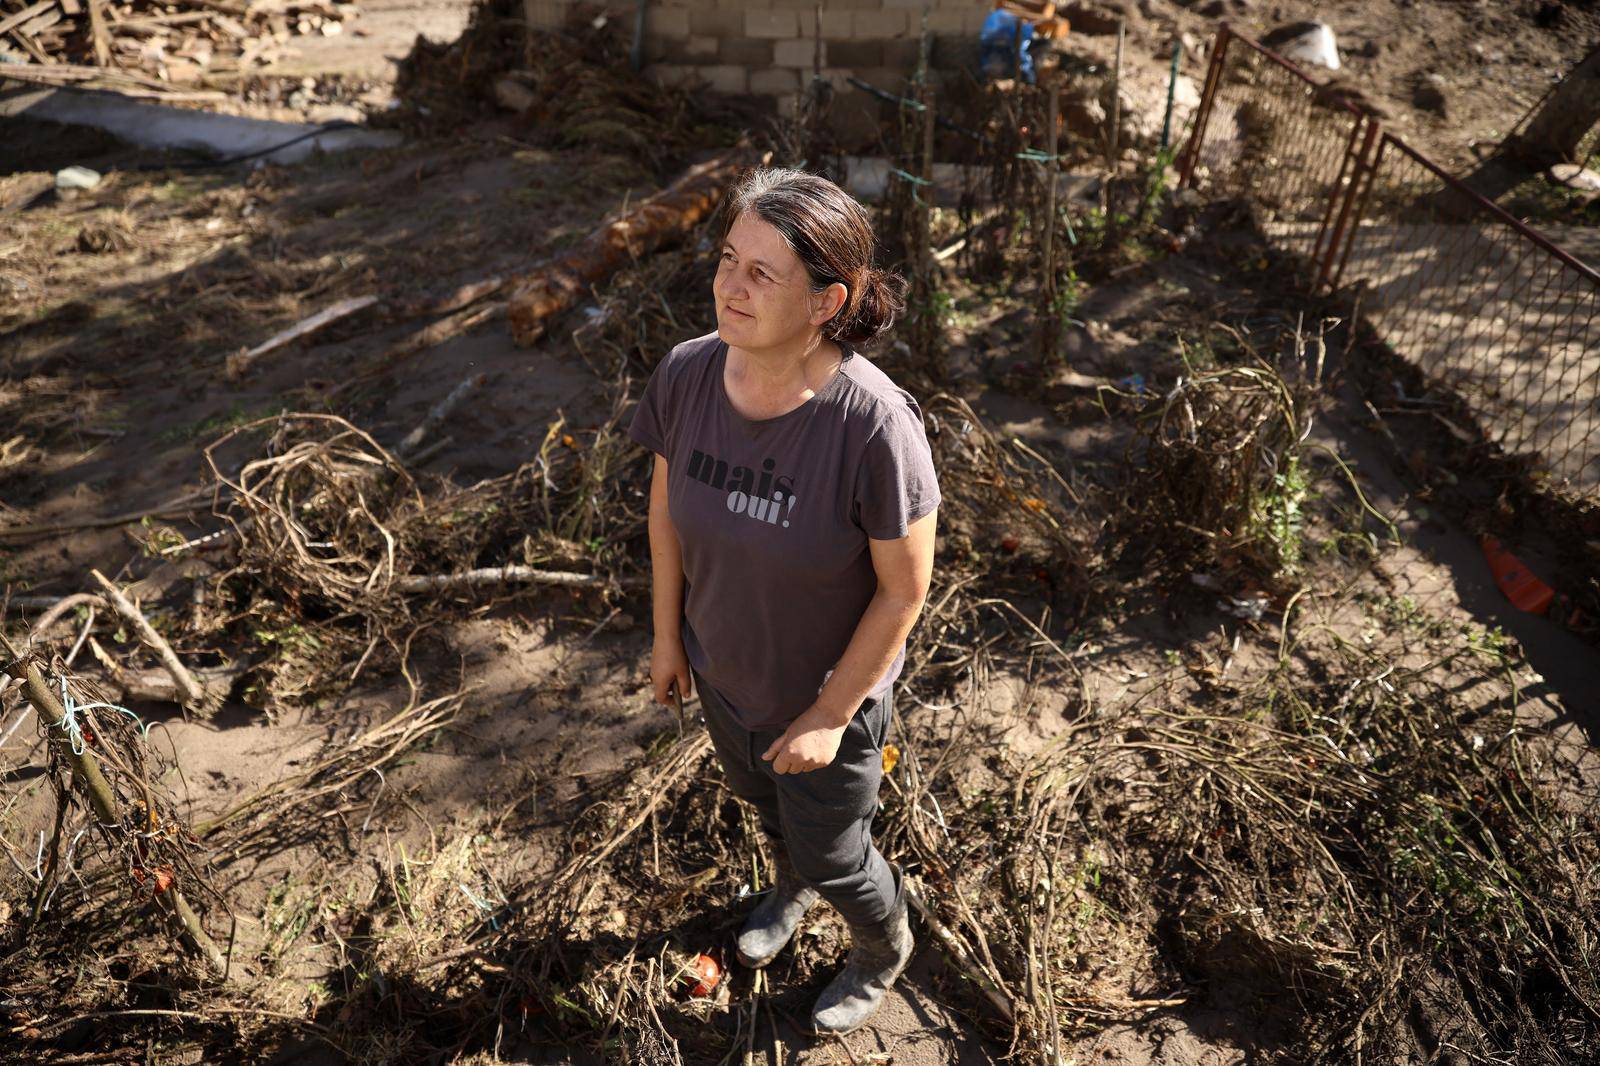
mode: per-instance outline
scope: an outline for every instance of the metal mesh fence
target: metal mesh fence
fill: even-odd
[[[1338,98],[1327,95],[1285,61],[1245,39],[1226,33],[1219,35],[1194,135],[1182,164],[1183,170],[1209,182],[1212,188],[1249,199],[1264,231],[1284,246],[1316,263],[1331,234],[1334,209],[1349,180],[1349,158],[1363,121],[1360,113]]]
[[[1366,282],[1361,308],[1386,342],[1436,384],[1454,391],[1473,410],[1485,432],[1509,453],[1531,457],[1547,489],[1564,496],[1600,500],[1600,273],[1587,263],[1600,257],[1600,241],[1576,254],[1510,216],[1363,114],[1320,91],[1303,73],[1255,44],[1225,31],[1219,34],[1197,128],[1183,158],[1184,180],[1242,196],[1255,206],[1261,227],[1273,242],[1304,255],[1316,281],[1339,285]]]
[[[1365,311],[1391,346],[1434,379],[1468,400],[1486,431],[1508,452],[1535,455],[1561,488],[1584,496],[1600,496],[1600,312],[1600,275],[1554,244],[1478,198],[1416,151],[1387,133],[1380,139],[1366,184],[1358,194],[1355,217],[1335,280],[1366,280]]]

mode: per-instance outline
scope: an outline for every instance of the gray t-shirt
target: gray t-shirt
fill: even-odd
[[[909,523],[933,511],[942,499],[918,403],[873,363],[846,347],[841,369],[806,404],[775,418],[752,421],[739,414],[727,398],[723,377],[728,346],[714,333],[677,345],[654,369],[630,425],[630,438],[667,458],[669,512],[679,539],[685,576],[683,631],[685,655],[751,730],[783,729],[811,705],[843,653],[877,588],[868,540],[904,537]],[[902,672],[904,643],[868,698],[882,697]]]

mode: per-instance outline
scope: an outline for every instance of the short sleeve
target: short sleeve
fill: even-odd
[[[668,381],[670,358],[663,358],[656,366],[647,382],[641,398],[629,425],[628,434],[631,439],[649,449],[664,456],[668,455],[668,428],[671,424]]]
[[[868,439],[858,468],[853,507],[859,526],[873,539],[895,539],[905,536],[911,523],[933,511],[942,502],[932,454],[918,409],[912,403],[891,407],[890,413]]]

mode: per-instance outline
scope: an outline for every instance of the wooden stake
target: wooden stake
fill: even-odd
[[[1112,82],[1111,105],[1109,111],[1109,120],[1107,158],[1108,166],[1115,170],[1117,162],[1118,143],[1120,128],[1120,77],[1123,60],[1125,33],[1125,19],[1118,18],[1117,40]]]
[[[931,253],[931,215],[933,192],[933,166],[935,119],[935,97],[931,85],[924,84],[920,98],[924,106],[922,117],[921,186],[921,222],[918,233],[918,266],[926,275],[928,288],[932,287],[934,265]]]
[[[91,569],[91,575],[102,585],[114,610],[139,632],[144,641],[153,649],[177,685],[185,706],[202,707],[204,699],[204,690],[186,668],[168,643],[147,621],[137,607],[121,590],[97,569]]]
[[[1048,158],[1044,163],[1046,186],[1045,193],[1046,207],[1042,239],[1041,322],[1041,368],[1054,355],[1058,330],[1055,302],[1056,292],[1056,273],[1054,261],[1054,237],[1056,226],[1056,205],[1057,180],[1060,170],[1056,159],[1058,144],[1059,81],[1052,81],[1048,90],[1046,130],[1046,153]]]
[[[101,825],[119,827],[122,821],[115,795],[87,746],[82,752],[74,752],[65,731],[48,733],[61,755],[73,768],[75,781],[81,784]],[[227,959],[208,934],[178,887],[175,885],[155,895],[156,902],[176,920],[190,948],[202,957],[220,977],[227,973]],[[5,666],[5,672],[24,681],[28,698],[46,726],[62,722],[66,716],[65,710],[34,664],[17,659]],[[17,657],[17,649],[1,634],[0,639],[9,655]]]

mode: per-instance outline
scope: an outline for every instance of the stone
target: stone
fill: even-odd
[[[73,190],[89,190],[94,188],[102,181],[102,176],[97,172],[87,167],[72,165],[57,172],[55,176],[55,187],[58,191]]]
[[[537,101],[537,96],[532,90],[516,79],[509,76],[502,76],[493,83],[493,91],[498,104],[510,111],[525,112],[531,109]]]
[[[1281,26],[1262,37],[1261,42],[1264,46],[1277,52],[1290,61],[1309,66],[1320,66],[1335,70],[1340,69],[1341,65],[1334,33],[1326,23],[1310,20]]]
[[[1600,192],[1600,173],[1574,163],[1563,163],[1552,166],[1548,172],[1550,179],[1555,182],[1571,188],[1587,192]]]
[[[1196,9],[1197,13],[1205,17],[1214,18],[1222,17],[1228,13],[1228,6],[1225,0],[1213,0]]]
[[[1448,104],[1442,78],[1436,74],[1428,74],[1418,81],[1412,95],[1412,102],[1419,109],[1433,113],[1441,117],[1448,117]]]

